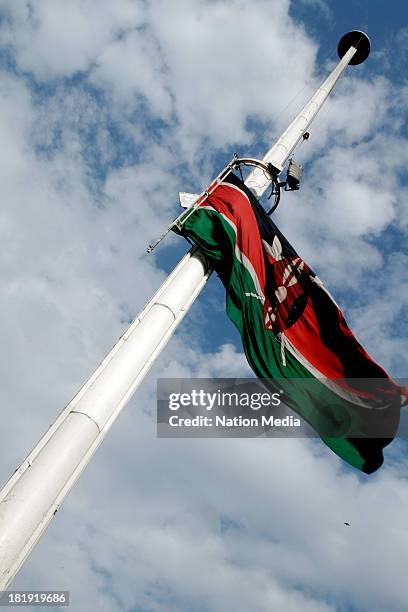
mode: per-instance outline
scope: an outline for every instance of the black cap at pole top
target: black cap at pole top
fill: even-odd
[[[338,54],[341,59],[344,56],[351,46],[355,47],[357,50],[349,63],[351,65],[356,65],[365,61],[370,53],[370,46],[371,48],[369,37],[363,31],[354,30],[345,34],[340,40],[338,44]]]

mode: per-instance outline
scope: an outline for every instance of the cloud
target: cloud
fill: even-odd
[[[141,96],[145,99],[151,113],[156,115],[163,119],[169,120],[172,110],[172,98],[166,76],[167,68],[157,39],[152,33],[150,28],[145,25],[125,34],[121,37],[113,41],[97,56],[95,68],[92,72],[92,82],[112,93],[118,104],[133,108],[135,97]]]
[[[288,1],[226,2],[163,2],[76,2],[4,3],[1,42],[16,64],[3,72],[0,96],[2,285],[0,307],[3,382],[0,392],[3,414],[0,472],[4,482],[165,277],[165,270],[186,248],[175,236],[154,256],[146,256],[145,247],[177,212],[177,190],[202,188],[224,163],[233,145],[243,152],[270,120],[265,140],[276,137],[286,121],[281,109],[307,83],[318,83],[317,44],[288,16]],[[407,563],[403,542],[406,501],[406,448],[398,441],[389,450],[385,469],[369,479],[344,468],[321,442],[296,440],[162,440],[155,433],[155,381],[158,376],[244,376],[249,371],[239,346],[207,334],[216,317],[226,325],[205,291],[92,461],[15,582],[13,588],[70,588],[74,610],[122,610],[132,608],[159,610],[277,609],[327,611],[349,607],[374,610],[402,610],[408,608],[403,571]],[[285,194],[277,220],[291,241],[344,304],[358,334],[376,359],[403,375],[405,258],[401,235],[407,223],[405,200],[406,141],[403,127],[406,89],[358,70],[344,79],[315,122],[309,140],[296,155],[305,165],[305,182],[299,194]]]
[[[148,24],[140,31],[132,31],[112,43],[96,60],[97,65],[91,76],[92,80],[111,89],[125,101],[134,91],[147,98],[150,112],[161,112],[167,119],[169,111],[177,128],[174,133],[177,140],[181,140],[184,156],[197,155],[203,138],[218,146],[250,139],[245,127],[248,113],[261,118],[269,118],[282,106],[282,72],[280,68],[281,57],[286,56],[294,82],[285,79],[286,95],[291,96],[295,90],[308,76],[317,50],[301,29],[294,26],[286,16],[287,2],[277,2],[274,6],[261,0],[258,11],[241,2],[186,2],[182,0],[176,10],[166,2],[156,2],[148,5],[145,15]],[[300,51],[296,58],[289,51],[293,43]],[[266,30],[262,23],[270,17],[270,27]],[[268,96],[269,83],[273,85],[273,92]],[[246,40],[242,48],[242,34]]]
[[[8,45],[22,70],[32,72],[39,81],[54,77],[70,76],[76,72],[87,70],[99,51],[103,49],[113,36],[119,36],[124,29],[141,25],[141,3],[128,0],[120,0],[113,4],[106,0],[77,0],[67,3],[61,0],[42,0],[36,3],[28,2],[22,4],[6,2],[3,7],[8,27],[3,29],[2,40],[3,44]]]

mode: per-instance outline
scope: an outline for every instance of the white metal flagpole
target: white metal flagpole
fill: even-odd
[[[104,438],[124,406],[130,398],[204,286],[211,272],[203,254],[194,247],[180,262],[93,374],[58,417],[30,454],[16,470],[0,492],[0,590],[4,590],[14,577],[57,511],[60,505]],[[360,32],[353,31],[342,37],[338,49],[341,60],[325,81],[265,157],[264,161],[271,164],[280,171],[347,65],[360,63],[367,58],[370,48],[368,37]],[[269,185],[264,173],[255,168],[245,182],[259,197]]]

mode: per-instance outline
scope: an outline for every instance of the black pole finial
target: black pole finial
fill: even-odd
[[[338,54],[341,59],[352,45],[354,47],[358,50],[349,62],[350,65],[356,65],[365,61],[369,55],[371,46],[369,37],[363,31],[354,30],[345,34],[340,40],[338,44]]]

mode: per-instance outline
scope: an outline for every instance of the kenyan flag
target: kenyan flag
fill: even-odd
[[[406,397],[406,392],[395,384],[381,367],[373,361],[351,332],[339,308],[316,275],[298,255],[242,181],[231,172],[217,187],[211,186],[211,195],[202,198],[195,212],[187,211],[181,229],[176,230],[199,245],[225,286],[227,294],[227,313],[240,332],[246,357],[254,372],[272,388],[284,389],[285,402],[309,423],[333,451],[350,464],[367,473],[375,471],[383,462],[382,450],[393,438],[398,428],[400,408]],[[315,382],[311,384],[302,384],[306,380]]]

